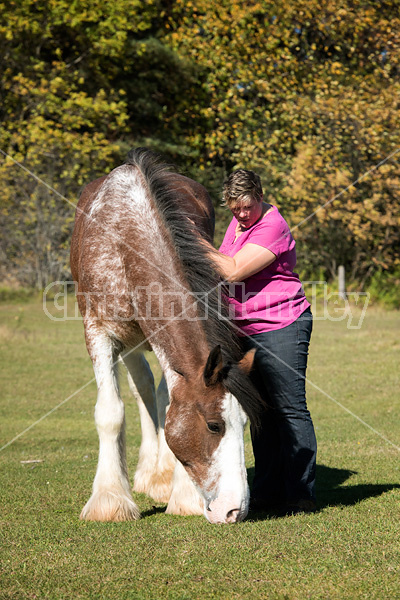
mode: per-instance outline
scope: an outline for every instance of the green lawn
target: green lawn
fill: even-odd
[[[212,526],[202,517],[177,517],[164,514],[164,508],[145,496],[134,495],[144,517],[139,522],[116,524],[87,523],[79,520],[80,511],[89,496],[97,462],[97,436],[93,418],[96,390],[91,366],[84,343],[81,321],[50,321],[37,301],[16,305],[0,305],[0,330],[2,377],[0,409],[0,447],[4,445],[66,399],[70,399],[0,452],[1,486],[1,563],[0,598],[9,599],[162,599],[322,599],[400,599],[400,434],[399,397],[400,313],[368,308],[361,329],[347,329],[347,321],[316,320],[310,355],[308,397],[319,443],[318,470],[318,513],[273,519],[259,512],[238,525]],[[133,477],[140,439],[138,414],[123,377],[123,396],[126,401],[129,466]],[[250,477],[252,472],[252,454],[247,430],[247,456]],[[24,464],[28,459],[42,462]]]

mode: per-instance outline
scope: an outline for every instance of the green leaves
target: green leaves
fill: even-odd
[[[338,259],[362,281],[375,261],[391,270],[398,259],[395,249],[400,243],[397,224],[399,200],[397,154],[389,161],[387,173],[379,167],[372,177],[364,177],[355,187],[344,190],[400,147],[398,120],[400,85],[398,79],[400,51],[398,4],[395,0],[377,4],[371,0],[329,0],[322,5],[316,0],[286,0],[280,3],[264,0],[187,1],[125,0],[116,4],[90,0],[71,2],[64,0],[24,0],[0,6],[0,51],[3,57],[3,76],[0,81],[0,146],[70,198],[76,198],[82,185],[121,161],[128,147],[145,144],[167,154],[183,170],[206,185],[217,199],[224,175],[237,166],[255,169],[262,175],[266,197],[280,207],[293,226],[342,191],[339,206],[332,203],[297,229],[299,264],[309,278],[321,270],[333,277]],[[10,197],[14,197],[16,211],[22,196],[15,186],[16,177],[28,196],[33,193],[7,161],[0,167],[4,198],[4,214],[11,215]]]
[[[372,256],[391,269],[397,261],[393,245],[400,247],[400,239],[393,215],[399,215],[399,192],[396,182],[400,174],[394,156],[389,166],[391,178],[378,168],[371,177],[362,177],[400,146],[400,135],[396,126],[400,89],[397,76],[400,53],[398,3],[390,2],[378,5],[368,0],[319,2],[312,0],[287,1],[278,4],[266,1],[241,2],[233,0],[216,4],[208,0],[192,3],[176,0],[169,42],[179,55],[193,58],[206,69],[206,85],[211,101],[202,109],[209,127],[199,134],[200,160],[207,169],[221,165],[225,171],[240,167],[254,168],[262,174],[267,199],[279,205],[294,227],[341,191],[339,204],[332,203],[296,229],[300,266],[310,278],[323,267],[327,277],[335,277],[336,265],[342,262],[361,282],[370,271]]]
[[[8,272],[12,272],[22,284],[43,287],[53,279],[69,275],[69,242],[75,205],[83,185],[122,162],[124,153],[120,146],[137,145],[136,137],[162,132],[164,121],[175,131],[179,130],[182,117],[175,121],[175,110],[183,114],[181,86],[187,80],[194,86],[194,67],[186,65],[158,40],[145,37],[157,31],[160,24],[160,1],[126,0],[117,4],[90,0],[79,2],[22,0],[5,8],[0,14],[0,48],[5,58],[3,77],[0,84],[2,99],[0,107],[0,148],[24,166],[28,172],[9,159],[0,161],[0,179],[3,191],[0,209],[1,251]],[[34,176],[40,178],[59,194],[52,192]],[[175,106],[174,97],[179,99]]]

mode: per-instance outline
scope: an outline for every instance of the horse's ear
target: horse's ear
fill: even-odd
[[[205,367],[203,375],[205,384],[208,387],[214,385],[219,382],[224,378],[224,371],[222,354],[220,345],[217,345],[210,353]]]
[[[241,370],[244,374],[249,375],[250,372],[253,366],[256,350],[256,348],[251,348],[243,357],[239,362],[238,365]]]

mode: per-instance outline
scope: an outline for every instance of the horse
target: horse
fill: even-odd
[[[259,399],[249,377],[255,351],[243,354],[234,328],[228,319],[223,294],[219,293],[219,277],[212,265],[201,237],[212,240],[214,224],[213,207],[207,191],[202,185],[180,174],[147,148],[130,150],[125,163],[85,187],[78,202],[71,245],[71,271],[77,287],[77,301],[83,320],[86,346],[93,365],[98,390],[95,411],[95,421],[99,438],[99,458],[91,496],[81,512],[82,520],[121,521],[139,519],[140,511],[132,497],[126,458],[124,405],[120,395],[118,379],[118,362],[123,362],[127,369],[130,388],[137,400],[141,422],[142,438],[133,489],[167,505],[167,514],[203,515],[212,523],[240,522],[248,514],[249,494],[244,456],[243,431],[247,418],[256,423]],[[156,392],[153,375],[143,353],[150,350],[155,354],[164,373]]]

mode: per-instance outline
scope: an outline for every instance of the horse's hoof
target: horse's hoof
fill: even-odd
[[[118,522],[136,520],[140,518],[140,512],[134,501],[125,494],[112,491],[101,491],[93,494],[81,512],[80,518],[87,521]]]
[[[138,493],[143,493],[149,496],[157,502],[164,503],[168,502],[170,498],[172,489],[172,482],[173,470],[174,469],[160,473],[155,473],[145,476],[137,472],[135,475],[133,490]]]
[[[177,501],[169,501],[166,511],[166,514],[177,515],[181,516],[200,515],[204,515],[204,510],[200,503],[184,503]]]
[[[191,515],[204,515],[204,501],[196,490],[193,485],[182,488],[178,491],[177,489],[173,490],[166,511],[167,514],[186,516]]]

